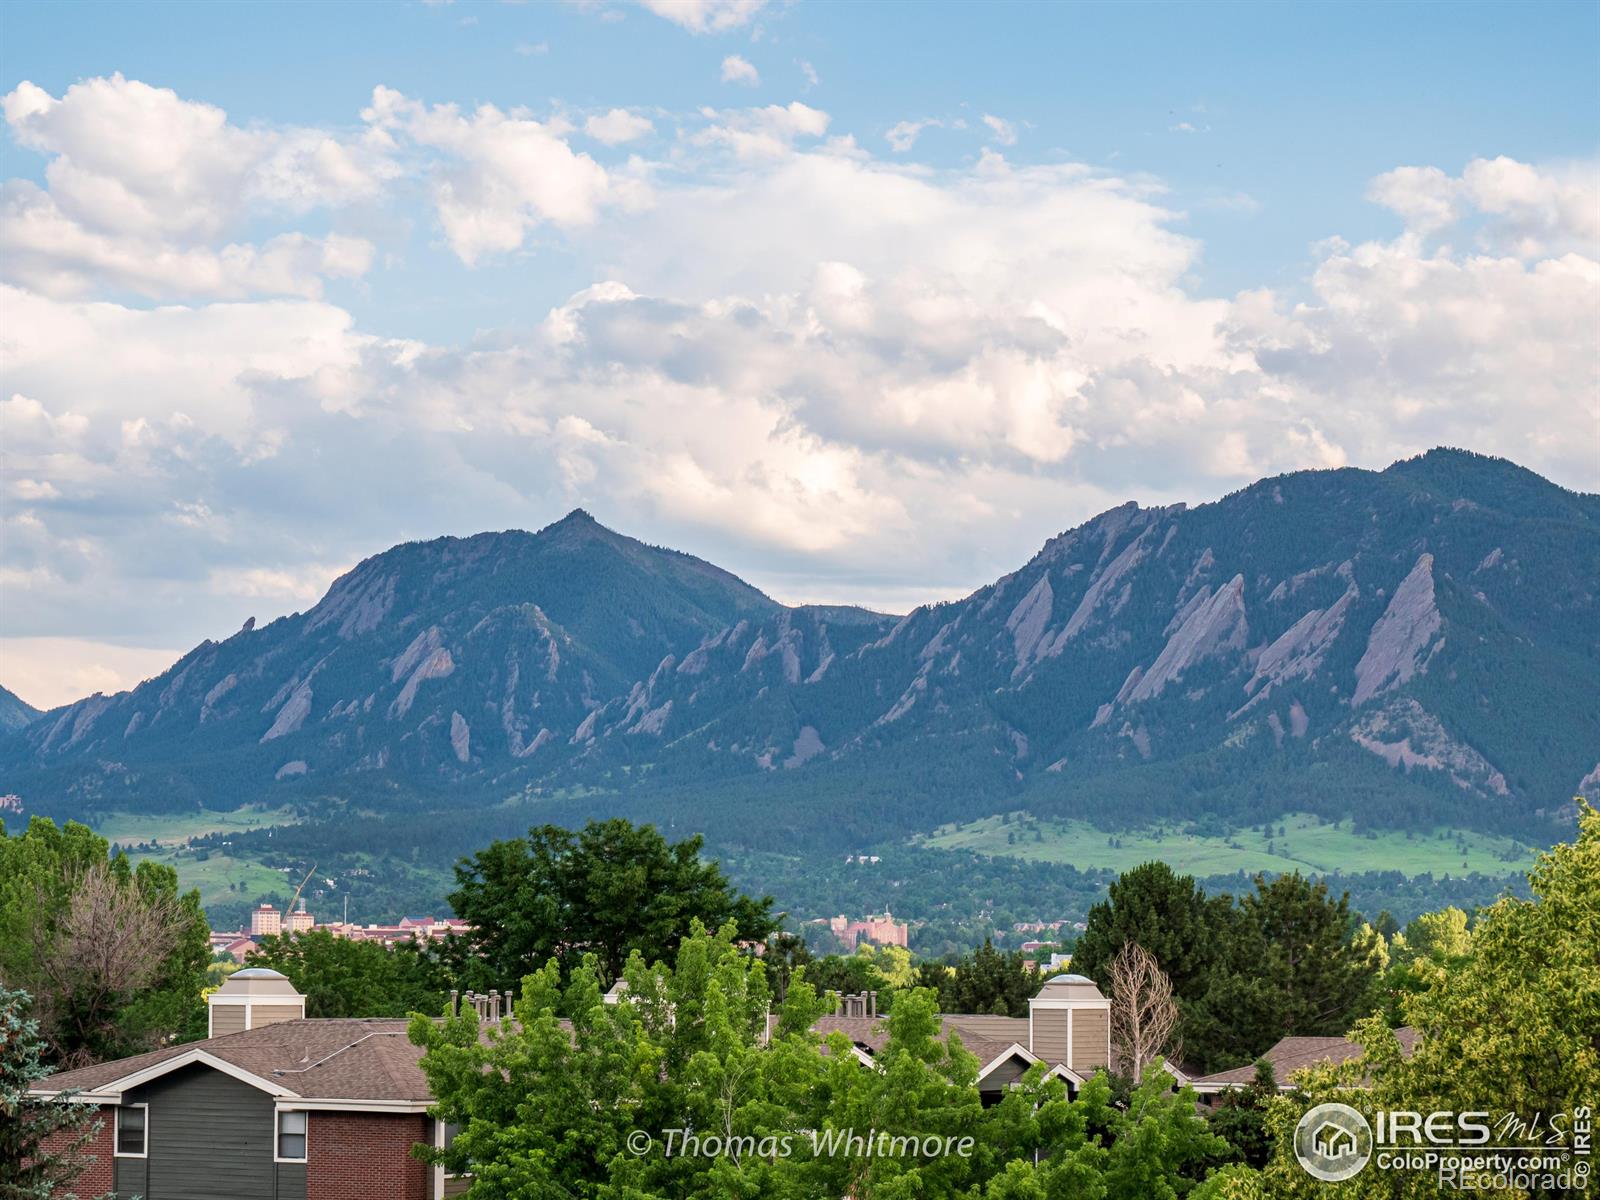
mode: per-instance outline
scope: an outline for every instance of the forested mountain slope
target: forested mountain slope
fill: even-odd
[[[562,819],[619,809],[704,828],[716,838],[772,844],[839,844],[907,834],[948,819],[1020,807],[1123,824],[1158,815],[1216,813],[1241,822],[1304,809],[1386,825],[1449,823],[1535,832],[1554,821],[1574,791],[1600,779],[1600,613],[1600,497],[1568,492],[1507,461],[1442,449],[1378,472],[1349,469],[1278,476],[1197,508],[1120,506],[1050,540],[1028,564],[963,599],[894,618],[850,608],[785,607],[711,564],[610,532],[580,510],[537,534],[506,532],[402,545],[360,563],[311,610],[199,646],[139,689],[59,708],[0,740],[0,790],[20,793],[30,808],[68,812],[289,802],[384,812],[469,812],[519,797]]]

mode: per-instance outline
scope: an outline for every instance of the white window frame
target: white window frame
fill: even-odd
[[[274,1111],[273,1150],[273,1162],[280,1163],[306,1165],[309,1161],[310,1133],[310,1112],[303,1109],[284,1108]],[[293,1158],[282,1157],[280,1152],[282,1132],[281,1125],[283,1116],[292,1113],[305,1117],[304,1152],[303,1157]]]
[[[144,1159],[148,1157],[150,1131],[149,1110],[148,1103],[115,1105],[117,1112],[113,1119],[113,1157]],[[120,1110],[136,1108],[142,1110],[144,1123],[143,1132],[143,1151],[135,1153],[123,1150],[120,1145]]]

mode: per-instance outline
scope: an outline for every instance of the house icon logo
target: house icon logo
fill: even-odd
[[[1296,1128],[1293,1141],[1296,1158],[1306,1171],[1319,1180],[1337,1182],[1352,1178],[1363,1169],[1371,1157],[1373,1146],[1371,1129],[1366,1119],[1356,1109],[1341,1103],[1326,1103],[1311,1108],[1301,1119]]]

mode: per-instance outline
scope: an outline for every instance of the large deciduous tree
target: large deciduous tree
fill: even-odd
[[[670,959],[695,918],[711,929],[732,921],[740,939],[764,941],[776,927],[769,897],[755,899],[736,892],[715,862],[702,862],[700,836],[669,844],[653,826],[636,826],[622,818],[590,823],[578,833],[551,825],[531,829],[525,838],[500,841],[462,861],[456,868],[457,890],[448,897],[458,915],[473,924],[475,942],[489,976],[482,984],[509,987],[554,957],[567,973],[587,954],[594,954],[603,982],[614,982],[635,949],[649,961]]]
[[[207,923],[196,891],[180,894],[173,869],[146,861],[134,869],[125,855],[109,856],[107,841],[75,821],[60,829],[49,819],[34,817],[23,835],[9,837],[0,822],[0,978],[34,996],[34,1011],[57,1064],[76,1065],[138,1053],[175,1038],[203,1036],[205,970],[210,957]]]
[[[324,929],[265,936],[249,958],[249,966],[268,966],[283,973],[306,998],[306,1016],[312,1018],[351,1017],[403,1017],[415,1012],[439,1012],[452,979],[434,947],[409,940],[390,947],[380,943],[339,937]]]

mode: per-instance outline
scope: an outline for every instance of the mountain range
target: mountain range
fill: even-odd
[[[1567,491],[1508,461],[1439,449],[1383,470],[1307,471],[1264,480],[1210,504],[1146,508],[1129,502],[1049,540],[1027,564],[964,598],[894,617],[851,607],[785,606],[712,563],[625,537],[579,510],[537,533],[510,531],[403,544],[367,559],[336,581],[316,607],[200,645],[138,688],[35,714],[8,692],[0,702],[0,791],[20,794],[30,810],[73,814],[266,803],[387,815],[531,804],[562,820],[622,810],[704,828],[717,840],[842,844],[907,835],[949,820],[1020,808],[1120,825],[1180,814],[1251,823],[1309,810],[1380,826],[1456,826],[1536,832],[1566,820],[1575,791],[1600,787],[1600,497]]]

